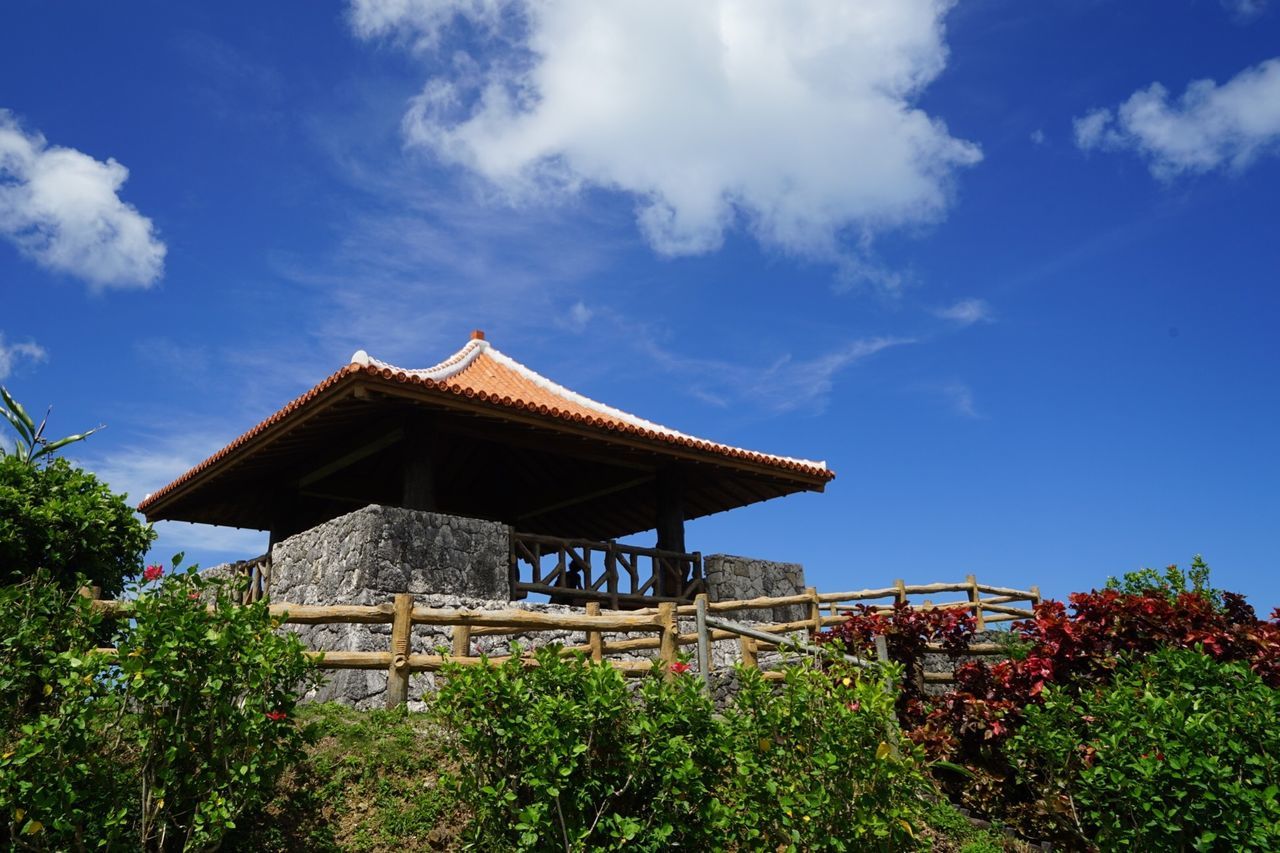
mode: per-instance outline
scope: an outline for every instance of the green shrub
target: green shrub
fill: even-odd
[[[807,667],[792,668],[776,689],[751,670],[740,671],[741,689],[734,703],[719,715],[696,678],[678,670],[672,678],[657,670],[631,692],[618,671],[551,648],[539,650],[535,668],[513,660],[496,667],[448,667],[432,711],[454,735],[453,747],[460,770],[452,781],[458,796],[474,811],[466,838],[479,848],[521,850],[708,850],[741,849],[798,850],[901,849],[910,844],[923,806],[918,796],[927,784],[910,748],[897,749],[892,697],[879,679],[857,680]]]
[[[886,681],[834,667],[825,671],[805,665],[786,668],[783,683],[775,688],[756,670],[739,670],[741,686],[725,716],[735,752],[735,771],[724,791],[735,814],[734,833],[740,849],[795,850],[902,850],[911,846],[922,815],[924,793],[932,788],[924,781],[916,747],[900,737],[895,715],[896,691],[886,690]]]
[[[20,841],[36,848],[61,846],[59,841],[77,838],[85,827],[93,827],[89,834],[105,839],[118,835],[123,818],[113,796],[121,790],[136,791],[126,765],[122,768],[101,742],[105,715],[118,713],[120,703],[103,675],[109,662],[94,652],[100,621],[84,599],[60,589],[42,572],[21,585],[0,587],[0,723],[0,825],[16,847]]]
[[[1142,658],[1132,657],[1120,667],[1112,684],[1073,697],[1057,686],[1046,687],[1043,707],[1029,707],[1025,723],[1008,747],[1023,779],[1043,791],[1043,800],[1083,836],[1106,850],[1263,850],[1280,848],[1280,692],[1269,687],[1243,663],[1221,663],[1198,651],[1167,649]]]
[[[1185,572],[1175,564],[1168,565],[1162,572],[1149,568],[1127,572],[1120,578],[1108,577],[1105,587],[1130,595],[1156,595],[1173,602],[1180,594],[1188,592],[1204,598],[1219,607],[1223,604],[1222,591],[1212,587],[1210,581],[1210,568],[1201,555],[1197,554],[1193,558],[1190,567]]]
[[[119,594],[126,578],[136,574],[155,535],[150,526],[140,522],[122,497],[112,493],[108,486],[64,459],[55,458],[42,468],[11,454],[0,456],[0,584],[19,583],[39,569],[47,570],[65,589],[75,589],[78,574],[85,576],[108,596]]]
[[[91,652],[98,621],[81,605],[73,605],[46,579],[0,590],[4,647],[22,653],[0,657],[0,687],[23,687],[11,695],[28,698],[7,708],[0,751],[0,815],[6,820],[11,838],[39,849],[115,846],[153,850],[203,849],[214,845],[241,812],[267,794],[284,768],[301,755],[302,735],[292,721],[296,689],[314,682],[314,668],[294,634],[278,634],[264,603],[239,607],[227,583],[207,580],[191,570],[136,589],[131,618],[116,620],[117,658]],[[23,619],[7,615],[25,606]],[[155,566],[146,572],[152,580],[161,570]]]

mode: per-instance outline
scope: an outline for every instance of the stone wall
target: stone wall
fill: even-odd
[[[508,571],[509,550],[508,531],[504,524],[475,519],[373,504],[286,539],[272,547],[272,601],[302,604],[381,604],[391,602],[397,593],[413,593],[422,605],[437,607],[507,606],[510,595]],[[292,626],[309,649],[328,651],[386,651],[389,647],[390,625],[360,625]],[[385,671],[340,670],[327,672],[328,683],[306,697],[315,700],[339,700],[361,707],[378,707],[387,682]],[[414,631],[413,651],[425,653],[450,642],[446,628],[432,633],[421,627]]]
[[[510,601],[508,528],[502,524],[449,515],[372,505],[320,525],[276,544],[272,550],[272,601],[314,605],[390,603],[397,593],[411,593],[419,607],[490,610],[516,608],[544,612],[582,612],[570,606]],[[720,600],[793,594],[805,588],[802,566],[713,554],[704,560],[711,598]],[[308,649],[324,651],[388,651],[391,625],[337,625],[291,626]],[[362,708],[382,707],[387,679],[385,671],[328,670],[326,683],[304,697],[314,701],[336,700]],[[470,654],[507,655],[514,641],[527,649],[551,644],[578,645],[587,642],[583,631],[541,631],[523,635],[473,635]],[[411,635],[411,652],[425,654],[447,652],[452,646],[451,628],[417,625]],[[744,621],[787,621],[806,618],[804,605],[729,614]],[[737,639],[712,644],[713,669],[726,669],[740,658]],[[435,689],[435,675],[427,673],[410,677],[410,707],[416,707],[423,693]],[[619,660],[648,660],[657,656],[656,649],[609,657]],[[696,631],[693,618],[681,618],[680,631],[687,634]],[[605,642],[643,636],[604,634]],[[696,646],[680,649],[690,659],[696,658]],[[776,654],[761,654],[761,663],[768,665]]]
[[[710,599],[714,601],[740,600],[761,597],[779,597],[803,593],[805,586],[803,565],[796,563],[785,563],[730,555],[714,554],[704,557],[703,564]],[[794,621],[807,618],[808,611],[805,605],[778,606],[769,610],[736,611],[726,614],[728,618],[780,622]]]

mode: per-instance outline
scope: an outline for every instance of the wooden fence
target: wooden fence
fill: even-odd
[[[1040,603],[1039,587],[1023,590],[982,585],[970,574],[964,583],[909,585],[898,579],[892,587],[820,594],[814,587],[796,595],[710,602],[704,592],[689,606],[665,601],[652,608],[622,612],[602,611],[599,602],[588,602],[583,612],[545,612],[523,609],[479,610],[417,607],[411,594],[397,594],[392,602],[375,605],[328,605],[268,604],[270,612],[284,623],[300,625],[351,624],[391,624],[390,648],[385,651],[310,651],[322,669],[386,670],[388,674],[387,707],[405,704],[410,673],[439,671],[448,662],[466,665],[505,662],[508,656],[476,656],[471,653],[473,637],[493,635],[512,636],[548,631],[584,632],[584,643],[563,646],[563,653],[584,653],[597,662],[606,661],[628,676],[651,672],[653,660],[615,660],[606,656],[655,650],[668,673],[682,646],[698,646],[699,673],[706,679],[710,670],[709,643],[735,639],[742,664],[758,668],[760,653],[795,644],[786,634],[817,631],[843,622],[857,602],[871,602],[877,612],[889,612],[897,601],[921,609],[952,608],[973,611],[980,630],[990,623],[1032,616],[1031,608],[1010,606],[1015,602]],[[739,624],[713,615],[798,605],[807,607],[807,617],[793,621],[752,623],[748,635]],[[414,625],[451,627],[451,655],[412,653],[410,638]],[[96,590],[85,589],[81,592],[94,598],[94,606],[109,614],[126,617],[132,606],[128,600],[96,600]],[[965,593],[965,599],[946,602],[912,602],[909,597],[950,592]],[[968,655],[994,655],[1003,652],[997,643],[971,645]],[[681,633],[679,617],[694,617],[701,630]],[[925,673],[926,682],[950,681],[950,673]],[[605,640],[605,633],[641,636]],[[765,678],[780,678],[782,673],[765,671]],[[536,665],[535,659],[525,653],[525,665]]]

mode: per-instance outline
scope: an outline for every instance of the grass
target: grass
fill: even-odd
[[[440,781],[449,766],[442,747],[443,733],[423,715],[400,711],[357,711],[335,704],[310,704],[299,708],[299,723],[307,729],[311,743],[306,761],[282,781],[267,807],[243,819],[223,848],[271,851],[388,851],[456,849],[456,836],[466,818]]]

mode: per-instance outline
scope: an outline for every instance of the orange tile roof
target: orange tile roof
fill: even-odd
[[[821,462],[760,453],[694,437],[616,409],[572,391],[544,377],[495,349],[478,330],[464,347],[445,360],[426,369],[407,370],[370,357],[362,350],[353,355],[350,363],[169,484],[144,498],[137,508],[144,513],[166,495],[278,423],[284,421],[347,376],[363,374],[472,399],[502,408],[519,410],[559,420],[579,423],[756,463],[828,481],[836,475]]]

